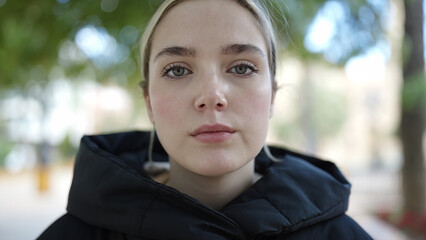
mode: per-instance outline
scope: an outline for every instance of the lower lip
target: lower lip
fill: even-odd
[[[232,137],[234,133],[230,132],[207,132],[205,133],[201,133],[194,136],[195,139],[203,143],[217,143],[224,142],[228,140]]]

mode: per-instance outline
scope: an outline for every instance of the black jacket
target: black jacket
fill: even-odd
[[[68,200],[67,213],[47,228],[38,239],[186,239],[329,239],[371,239],[367,233],[346,214],[351,186],[333,163],[291,152],[281,148],[270,148],[273,155],[283,160],[279,163],[271,161],[262,150],[256,158],[255,168],[263,177],[250,188],[227,204],[222,210],[217,211],[204,205],[195,199],[167,186],[156,182],[149,178],[143,169],[144,162],[147,161],[149,136],[147,132],[135,132],[83,137],[76,160],[74,174]],[[154,161],[167,161],[167,155],[156,138],[154,146],[153,157]]]

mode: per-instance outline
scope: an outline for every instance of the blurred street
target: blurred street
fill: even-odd
[[[373,215],[375,213],[385,210],[395,210],[399,208],[401,203],[401,194],[399,193],[400,177],[398,172],[394,172],[379,170],[359,173],[346,176],[352,185],[348,214],[353,218],[376,240],[408,240],[409,238],[404,235],[399,230]]]
[[[0,239],[5,240],[23,240],[34,239],[52,222],[65,212],[69,188],[71,183],[72,175],[72,168],[68,166],[64,167],[58,167],[51,169],[50,174],[49,190],[45,192],[39,192],[38,187],[38,176],[36,171],[31,171],[13,175],[0,171]]]
[[[0,172],[0,239],[5,240],[22,240],[35,239],[44,229],[65,212],[68,193],[72,177],[72,166],[67,165],[52,168],[50,172],[50,187],[47,192],[41,193],[38,191],[37,180],[37,173],[31,171],[13,175],[4,172]],[[347,176],[353,184],[350,206],[348,214],[352,217],[376,240],[403,240],[408,239],[394,228],[369,213],[374,211],[396,207],[400,201],[397,190],[399,178],[396,174],[381,172],[365,172]]]

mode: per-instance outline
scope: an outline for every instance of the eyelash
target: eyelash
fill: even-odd
[[[248,76],[252,74],[253,73],[257,73],[259,71],[255,65],[249,62],[240,62],[230,68],[227,72],[230,72],[237,75],[242,76]],[[233,72],[231,72],[231,70],[241,66],[244,67],[246,67],[252,71],[250,73],[240,74]]]
[[[189,73],[193,73],[185,67],[184,67],[180,64],[179,63],[175,63],[167,66],[163,69],[161,73],[162,77],[172,78],[173,79],[177,79],[182,77],[186,75],[186,74],[182,76],[169,76],[168,74],[175,69],[181,68],[188,72]]]
[[[160,76],[165,77],[173,79],[178,79],[183,77],[188,74],[192,73],[192,71],[178,63],[174,64],[173,64],[166,66],[162,71]],[[255,65],[249,62],[239,62],[226,71],[226,72],[245,77],[250,75],[259,71]],[[182,68],[182,69],[187,72],[183,75],[181,76],[169,76],[168,74],[175,69],[179,69],[177,68]],[[240,74],[231,71],[236,68],[238,67],[246,67],[252,71],[249,73]]]

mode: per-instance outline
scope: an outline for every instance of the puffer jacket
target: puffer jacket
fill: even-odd
[[[149,132],[134,131],[130,132],[91,136],[84,136],[76,159],[73,179],[68,200],[67,213],[58,219],[41,234],[38,239],[162,239],[210,239],[328,239],[372,239],[369,235],[345,213],[347,209],[351,185],[333,163],[297,153],[278,147],[270,147],[271,153],[283,161],[279,162],[271,161],[262,150],[255,159],[255,171],[263,176],[248,189],[229,203],[219,211],[212,209],[193,198],[165,185],[152,180],[144,170],[144,164],[148,158]],[[168,162],[168,156],[156,138],[152,158],[159,162]]]

